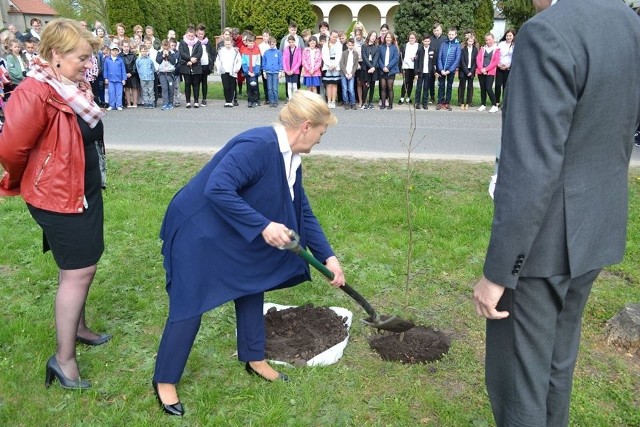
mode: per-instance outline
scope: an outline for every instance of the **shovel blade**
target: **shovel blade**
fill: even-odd
[[[363,319],[362,322],[367,325],[379,329],[397,333],[401,333],[411,329],[416,326],[413,322],[393,316],[376,316],[378,317]]]

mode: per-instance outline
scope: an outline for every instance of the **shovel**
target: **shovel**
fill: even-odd
[[[340,288],[358,303],[367,313],[370,317],[361,321],[367,325],[379,329],[399,333],[407,331],[415,326],[413,322],[399,318],[395,316],[380,316],[365,298],[349,285],[345,283],[345,285]],[[290,230],[291,242],[281,248],[290,250],[305,259],[308,263],[312,265],[326,277],[330,280],[333,280],[334,274],[311,254],[301,247],[299,243],[299,237],[295,231]]]

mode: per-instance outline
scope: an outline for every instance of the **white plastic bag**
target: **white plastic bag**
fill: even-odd
[[[306,366],[317,366],[330,365],[336,363],[342,356],[349,339],[349,330],[352,322],[353,314],[351,311],[341,307],[329,307],[329,309],[333,310],[337,315],[346,319],[347,336],[344,340],[314,357],[306,362]],[[266,314],[269,309],[273,307],[278,311],[296,306],[281,305],[273,303],[264,303],[263,310],[263,314]],[[278,364],[291,365],[286,362],[273,360],[272,362]]]

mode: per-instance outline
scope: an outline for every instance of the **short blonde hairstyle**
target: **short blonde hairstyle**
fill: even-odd
[[[279,116],[279,120],[282,125],[288,128],[294,128],[299,126],[304,122],[308,120],[312,126],[329,125],[333,125],[337,123],[337,119],[333,114],[322,96],[318,94],[305,90],[297,90],[291,97],[288,102],[281,110]]]
[[[60,18],[51,21],[47,24],[41,34],[41,40],[39,44],[39,55],[49,62],[53,59],[53,50],[62,55],[66,54],[78,48],[83,40],[89,43],[93,51],[98,49],[100,45],[100,40],[85,28],[81,27],[78,21],[64,18]]]

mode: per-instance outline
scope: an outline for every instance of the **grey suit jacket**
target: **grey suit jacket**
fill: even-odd
[[[519,276],[540,277],[569,274],[573,277],[622,260],[626,239],[628,166],[632,148],[632,137],[640,116],[640,19],[620,0],[561,0],[524,24],[518,33],[503,111],[500,165],[495,193],[495,209],[490,242],[483,272],[490,281],[515,289]]]

